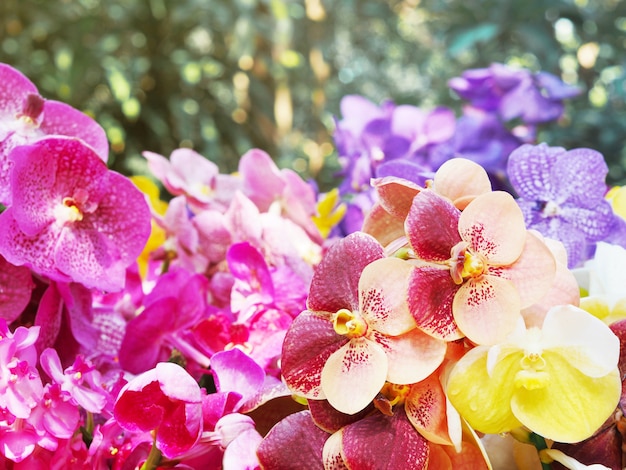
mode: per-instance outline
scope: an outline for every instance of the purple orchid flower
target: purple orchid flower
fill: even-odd
[[[508,165],[508,175],[514,189],[519,195],[518,203],[522,210],[528,228],[537,230],[545,236],[561,241],[566,248],[568,255],[568,267],[575,267],[587,259],[589,246],[607,237],[614,223],[614,216],[611,206],[604,198],[607,189],[605,178],[608,172],[608,168],[601,154],[593,150],[581,148],[567,151],[559,147],[550,147],[545,144],[535,145],[524,145],[517,149],[510,155]]]
[[[0,64],[0,204],[11,205],[11,191],[10,172],[12,164],[8,154],[17,146],[31,143],[48,135],[63,135],[80,138],[90,145],[101,160],[106,163],[108,156],[108,143],[105,132],[92,118],[64,103],[43,99],[38,93],[36,86],[20,72],[6,64]]]
[[[519,117],[525,124],[536,124],[556,120],[562,115],[564,108],[562,100],[577,96],[582,91],[578,88],[564,83],[557,77],[546,72],[534,74],[529,70],[515,68],[501,64],[494,63],[488,68],[466,70],[461,77],[452,78],[449,82],[449,86],[462,98],[468,101],[474,107],[499,114],[505,122]]]
[[[90,288],[115,291],[123,288],[126,268],[137,258],[150,234],[150,210],[142,193],[125,177],[108,169],[93,149],[76,138],[50,137],[31,144],[16,147],[9,156],[14,165],[11,178],[13,204],[0,215],[0,252],[11,264],[31,267],[34,271],[55,280],[66,282],[79,282]]]

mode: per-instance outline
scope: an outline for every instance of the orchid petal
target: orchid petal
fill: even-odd
[[[520,299],[520,308],[525,308],[541,300],[548,292],[554,280],[556,271],[556,264],[555,259],[547,245],[534,235],[528,231],[526,238],[523,251],[518,259],[509,266],[499,268],[490,268],[488,273],[510,280],[517,289]]]
[[[333,313],[343,308],[351,310],[357,310],[359,304],[358,297],[358,289],[359,279],[364,268],[370,263],[384,256],[382,246],[371,236],[361,232],[355,232],[333,244],[321,261],[316,270],[312,280],[307,303],[309,310],[316,311],[323,311]]]
[[[548,375],[549,381],[545,387],[530,390],[524,387],[518,387],[512,395],[511,408],[514,415],[530,429],[548,439],[566,443],[579,442],[591,436],[615,409],[621,394],[621,381],[617,368],[603,377],[592,378],[582,373],[563,357],[550,351],[544,351],[542,355],[546,365],[542,371]]]
[[[513,331],[520,317],[520,302],[517,290],[511,281],[495,276],[485,275],[477,280],[470,279],[461,286],[454,299],[453,306],[454,318],[460,330],[472,341],[478,344],[495,344],[504,340],[508,334]]]
[[[370,328],[384,334],[393,336],[405,333],[416,326],[415,321],[409,310],[406,296],[408,280],[412,265],[406,261],[396,258],[383,258],[374,261],[365,267],[359,281],[359,296],[360,302],[359,311],[368,324]]]
[[[558,355],[583,374],[589,377],[601,377],[611,372],[617,367],[620,349],[619,340],[606,324],[594,316],[579,308],[569,305],[555,306],[547,313],[543,323],[541,343],[544,350],[548,349]]]
[[[343,459],[342,452],[343,430],[341,429],[331,435],[325,442],[322,455],[323,459],[324,470],[349,470]]]
[[[417,266],[410,275],[408,290],[408,301],[410,310],[419,328],[433,336],[448,341],[452,341],[463,337],[463,333],[459,329],[453,319],[452,307],[455,296],[459,288],[451,278],[449,269],[445,267],[423,266]]]
[[[313,468],[320,468],[322,464],[322,451],[325,442],[329,435],[315,425],[308,410],[291,414],[276,424],[269,432],[258,446],[257,453],[262,468],[277,470],[283,470]]]
[[[405,409],[408,419],[417,430],[427,439],[431,442],[438,444],[451,445],[452,443],[448,430],[447,421],[447,399],[439,380],[436,374],[433,374],[424,380],[411,386],[410,392],[405,401]]]
[[[460,211],[453,206],[451,202],[430,190],[424,190],[415,196],[412,205],[405,222],[405,230],[415,254],[420,258],[429,261],[447,261],[450,257],[451,248],[461,241],[459,234],[459,221]]]
[[[307,310],[296,317],[288,330],[283,344],[282,357],[282,374],[289,388],[307,398],[314,399],[326,398],[320,384],[322,370],[329,356],[339,349],[347,342],[347,338],[336,333],[333,328],[333,324],[328,319],[315,314]]]
[[[353,338],[346,344],[330,355],[321,373],[321,384],[324,394],[332,406],[343,413],[354,414],[365,408],[374,398],[384,385],[387,374],[388,360],[384,349],[378,344],[365,338]]]
[[[410,468],[416,470],[422,470],[428,468],[428,459],[430,447],[427,442],[413,427],[405,415],[404,409],[400,408],[390,417],[377,413],[344,428],[342,442],[344,460],[348,468],[363,470],[391,470],[401,468]]]
[[[367,214],[362,224],[362,231],[374,237],[382,246],[386,246],[395,240],[405,236],[404,227],[404,219],[394,216],[385,210],[380,203],[376,203]]]
[[[463,210],[469,202],[481,194],[491,192],[491,183],[487,174],[484,168],[478,164],[470,160],[461,158],[454,158],[444,162],[435,174],[433,182],[433,188],[435,192],[451,200],[458,209]]]
[[[386,177],[373,179],[371,184],[376,190],[378,194],[380,203],[383,208],[392,215],[403,220],[405,219],[411,207],[414,198],[423,188],[412,182],[396,176],[388,176]]]
[[[518,259],[522,252],[526,238],[526,228],[521,210],[511,195],[501,190],[480,195],[469,204],[461,214],[458,224],[458,230],[463,240],[470,244],[471,249],[485,256],[491,265],[509,265]]]
[[[377,335],[376,340],[385,350],[388,360],[387,381],[397,384],[409,384],[418,382],[429,376],[442,362],[445,356],[447,347],[445,341],[433,337],[416,328],[400,336],[387,336]]]
[[[471,427],[480,432],[487,433],[496,433],[507,432],[522,425],[512,412],[510,404],[515,388],[515,376],[519,369],[519,363],[523,356],[522,352],[508,355],[499,361],[494,373],[489,376],[487,368],[487,347],[480,346],[468,351],[455,366],[449,376],[446,389],[450,402]]]

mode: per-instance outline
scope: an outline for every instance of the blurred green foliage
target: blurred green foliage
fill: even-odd
[[[111,167],[128,174],[146,171],[140,152],[149,150],[166,155],[179,146],[193,147],[226,171],[236,171],[238,157],[253,146],[267,150],[281,166],[291,166],[306,177],[315,177],[323,189],[329,186],[337,166],[332,141],[333,117],[339,114],[340,97],[359,92],[376,102],[388,99],[429,108],[441,104],[457,108],[462,104],[447,89],[447,81],[467,69],[502,62],[552,72],[583,89],[583,95],[569,103],[565,119],[541,130],[540,140],[568,148],[587,146],[601,151],[610,163],[610,182],[626,183],[626,53],[626,2],[615,0],[249,0],[1,0],[0,5],[0,61],[11,64],[27,75],[47,98],[62,100],[93,115],[106,129],[111,145]]]

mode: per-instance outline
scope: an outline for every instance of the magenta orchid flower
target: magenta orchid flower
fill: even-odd
[[[0,252],[11,264],[28,266],[38,273],[63,282],[79,282],[88,287],[106,290],[119,290],[124,286],[125,270],[139,255],[150,234],[150,210],[143,195],[126,177],[109,170],[94,151],[78,139],[51,137],[29,145],[16,147],[10,156],[14,165],[12,173],[13,204],[0,215]]]
[[[407,236],[416,257],[426,262],[416,266],[410,276],[408,297],[411,311],[418,325],[437,337],[450,341],[465,336],[477,344],[494,344],[502,340],[515,328],[521,309],[531,306],[546,294],[555,276],[556,262],[550,251],[540,239],[526,230],[522,213],[512,197],[508,193],[496,191],[479,195],[461,212],[448,200],[429,190],[424,190],[415,197],[405,223]]]
[[[168,458],[178,457],[192,448],[199,438],[202,430],[202,394],[196,381],[181,367],[172,363],[158,363],[156,367],[134,378],[121,391],[114,406],[114,418],[128,431],[155,431],[156,447]]]
[[[6,64],[0,64],[0,202],[8,206],[11,202],[11,191],[10,172],[12,164],[8,157],[11,150],[17,146],[31,143],[48,135],[62,135],[80,138],[90,145],[101,160],[106,163],[108,156],[108,144],[105,132],[92,118],[64,103],[43,99],[34,84],[20,72]]]
[[[140,373],[156,366],[157,363],[168,359],[172,349],[175,347],[189,358],[204,366],[208,366],[208,358],[194,348],[187,338],[187,331],[202,319],[206,310],[207,282],[204,276],[190,272],[184,269],[173,269],[160,276],[152,292],[145,297],[141,313],[128,322],[119,353],[119,361],[123,368],[133,373]]]
[[[316,270],[311,286],[306,310],[295,319],[287,333],[283,347],[282,370],[287,384],[293,391],[310,399],[327,399],[333,407],[347,414],[354,414],[366,407],[379,392],[386,381],[401,384],[418,382],[432,373],[443,360],[447,348],[444,342],[429,336],[416,327],[409,310],[406,298],[407,281],[411,266],[408,262],[395,258],[384,258],[382,247],[370,236],[357,231],[333,245]]]

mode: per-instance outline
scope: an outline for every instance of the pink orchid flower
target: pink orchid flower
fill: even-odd
[[[133,263],[142,250],[150,234],[150,210],[143,195],[126,177],[109,170],[92,148],[75,138],[50,137],[31,144],[15,148],[11,154],[13,204],[0,215],[0,252],[11,264],[28,266],[38,273],[58,281],[83,283],[86,287],[113,291],[121,289],[124,284],[126,267]]]
[[[183,454],[193,447],[198,440],[202,429],[202,394],[196,381],[181,367],[172,363],[158,363],[156,367],[134,378],[121,391],[114,406],[114,417],[121,426],[130,431],[155,431],[156,447],[168,458],[174,458]]]
[[[307,303],[308,309],[295,318],[285,338],[282,361],[283,374],[287,384],[293,391],[310,399],[327,399],[333,407],[347,414],[354,414],[366,407],[379,392],[386,381],[401,384],[415,383],[430,375],[443,361],[446,349],[445,343],[426,334],[416,327],[406,300],[407,279],[412,266],[408,262],[395,258],[384,258],[382,247],[370,236],[360,232],[356,232],[332,245],[314,274]]]
[[[17,146],[31,143],[48,135],[62,135],[80,138],[90,145],[101,160],[106,163],[108,156],[108,143],[105,132],[92,118],[64,103],[43,99],[34,84],[20,72],[6,64],[0,64],[0,202],[8,206],[11,201],[10,171],[12,164],[8,158],[11,150]]]
[[[243,191],[257,206],[261,212],[275,211],[296,223],[304,229],[314,242],[322,242],[321,236],[312,219],[316,212],[316,195],[312,187],[302,180],[300,176],[291,169],[279,169],[268,154],[258,149],[252,149],[241,157],[239,165],[239,172],[243,180]]]
[[[500,191],[484,193],[477,197],[461,212],[448,200],[429,190],[423,190],[415,197],[405,223],[406,230],[412,250],[419,261],[410,275],[408,296],[411,311],[418,325],[431,334],[449,341],[466,336],[477,344],[494,344],[502,340],[515,328],[521,309],[531,306],[546,294],[555,276],[556,264],[554,257],[542,241],[526,229],[522,213],[512,196]]]
[[[185,195],[191,205],[198,209],[224,209],[239,183],[234,177],[220,174],[217,165],[193,150],[186,148],[180,148],[173,151],[169,160],[161,155],[147,151],[142,154],[148,160],[148,165],[154,176],[160,180],[168,191],[174,196]]]

